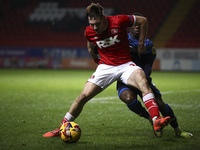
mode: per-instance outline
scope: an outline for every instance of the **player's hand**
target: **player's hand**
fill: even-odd
[[[93,59],[96,64],[99,64],[100,59],[98,58],[94,59]]]
[[[138,47],[138,56],[141,57],[141,55],[147,54],[146,53],[146,49],[143,43],[141,45],[139,42]]]

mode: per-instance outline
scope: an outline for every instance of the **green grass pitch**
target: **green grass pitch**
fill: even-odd
[[[88,150],[92,149],[97,150],[112,150],[121,149],[140,150],[195,150],[200,149],[200,73],[180,72],[152,72],[153,81],[163,94],[163,100],[172,107],[177,117],[180,127],[184,130],[190,132],[195,136],[191,139],[184,139],[176,137],[173,130],[170,125],[163,129],[163,138],[156,138],[153,134],[153,129],[149,122],[133,113],[127,108],[125,104],[118,99],[116,89],[116,83],[114,83],[104,91],[98,95],[88,103],[85,106],[80,116],[74,121],[80,125],[82,131],[82,135],[79,141],[74,144],[67,144],[61,141],[59,137],[45,138],[41,135],[49,131],[59,127],[59,125],[74,99],[78,96],[83,88],[85,83],[94,70],[33,70],[1,69],[0,72],[0,150],[34,150],[65,149]]]

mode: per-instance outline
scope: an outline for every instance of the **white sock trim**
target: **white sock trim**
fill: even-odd
[[[75,119],[68,111],[65,116],[65,118],[69,121],[74,121]]]
[[[154,124],[156,120],[158,117],[159,116],[156,116],[152,118],[153,124]]]
[[[147,102],[146,101],[151,99],[155,99],[154,96],[154,94],[153,93],[149,93],[144,96],[143,97],[143,102]]]

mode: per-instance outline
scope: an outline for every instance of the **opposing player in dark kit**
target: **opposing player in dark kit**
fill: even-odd
[[[190,133],[181,130],[179,126],[176,118],[172,109],[168,104],[163,102],[161,93],[160,92],[152,82],[152,78],[150,76],[152,71],[152,67],[155,59],[156,57],[156,51],[154,46],[152,42],[148,39],[145,40],[145,47],[146,51],[145,54],[144,54],[139,57],[137,47],[138,49],[138,45],[140,33],[140,27],[138,26],[134,26],[130,28],[130,33],[128,33],[128,37],[131,54],[133,61],[145,71],[146,77],[151,88],[155,96],[155,100],[159,108],[159,110],[162,114],[164,116],[170,116],[171,120],[170,124],[173,128],[177,136],[187,138],[191,138],[193,135]],[[142,95],[141,93],[138,89],[129,87],[125,84],[119,81],[117,83],[117,87],[118,95],[121,100],[126,103],[129,109],[142,117],[152,120],[149,114],[144,107],[143,108],[139,100],[138,102],[137,95],[139,95],[142,99]],[[156,137],[160,137],[162,136],[162,132],[155,132]],[[135,16],[142,16],[142,15],[138,13],[134,13]]]

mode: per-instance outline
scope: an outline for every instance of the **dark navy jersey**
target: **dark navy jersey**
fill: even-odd
[[[145,47],[146,53],[147,54],[141,55],[140,59],[137,52],[138,46],[138,44],[139,40],[133,37],[132,38],[129,32],[128,36],[129,44],[130,49],[133,62],[137,64],[136,65],[140,66],[144,71],[147,77],[149,77],[151,74],[152,66],[154,61],[156,57],[156,51],[154,46],[152,42],[148,39],[145,40],[145,45],[144,43]]]
[[[152,71],[152,66],[154,61],[156,57],[156,51],[152,42],[148,39],[145,40],[145,44],[146,54],[142,55],[139,57],[137,52],[139,40],[133,37],[132,38],[129,32],[128,37],[130,50],[133,62],[137,65],[141,67],[144,71],[146,75],[148,82],[155,96],[156,95],[161,95],[160,91],[157,89],[155,85],[151,82],[152,80],[150,76]],[[137,89],[131,88],[126,85],[125,84],[118,81],[117,84],[118,96],[120,97],[121,94],[124,90],[129,89],[133,91],[134,93],[138,94],[142,99],[142,95],[141,92]]]
[[[156,53],[154,46],[152,42],[153,41],[151,41],[148,39],[146,39],[145,41],[145,45],[144,43],[146,50],[146,54],[150,54],[155,55]],[[132,47],[131,51],[136,52],[137,52],[137,48],[138,46],[139,40],[133,37],[132,38],[129,32],[128,34],[129,46],[130,46]]]

